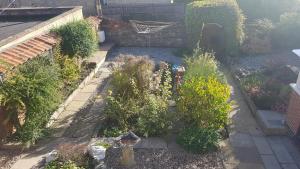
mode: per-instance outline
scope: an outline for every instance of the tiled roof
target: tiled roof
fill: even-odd
[[[0,73],[5,73],[5,72],[10,70],[19,65],[24,63],[30,59],[34,58],[53,48],[58,42],[59,41],[57,37],[54,35],[46,34],[31,39],[17,45],[13,47],[6,49],[5,50],[0,52]]]

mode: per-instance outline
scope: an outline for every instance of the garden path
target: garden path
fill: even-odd
[[[231,86],[232,90],[232,99],[234,103],[233,111],[229,114],[232,121],[232,125],[230,127],[230,134],[228,142],[223,142],[223,149],[226,160],[224,162],[226,169],[231,169],[235,168],[242,169],[300,169],[300,154],[297,149],[293,142],[289,137],[285,136],[265,136],[252,114],[249,108],[243,98],[238,88],[234,82],[229,72],[225,73],[228,81]]]

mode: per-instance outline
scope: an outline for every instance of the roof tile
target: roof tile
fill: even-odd
[[[0,58],[1,62],[0,67],[0,72],[4,73],[10,70],[19,65],[24,63],[30,59],[31,59],[40,55],[49,50],[53,47],[59,42],[59,38],[54,35],[49,34],[45,34],[28,40],[24,42],[13,47],[12,47],[0,52]]]

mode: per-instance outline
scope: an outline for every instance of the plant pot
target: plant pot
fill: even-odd
[[[105,32],[103,31],[99,31],[98,34],[100,44],[101,43],[105,42]]]

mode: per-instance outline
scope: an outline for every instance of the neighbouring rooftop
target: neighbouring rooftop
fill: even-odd
[[[0,11],[3,11],[0,18],[0,74],[11,70],[17,66],[24,63],[28,60],[43,54],[53,48],[58,42],[58,38],[48,33],[53,28],[57,27],[66,23],[83,18],[82,11],[82,7],[61,7],[57,8],[43,7],[38,8],[13,8],[2,10],[4,9],[0,9]]]

